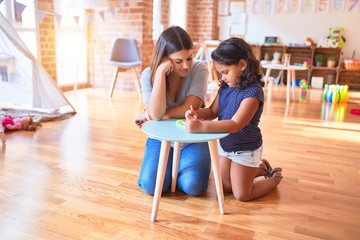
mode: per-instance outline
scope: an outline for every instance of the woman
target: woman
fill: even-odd
[[[156,44],[151,61],[150,67],[146,68],[141,75],[141,83],[142,93],[145,109],[146,120],[177,119],[184,118],[185,111],[190,108],[190,104],[195,110],[204,104],[207,88],[208,71],[206,65],[198,62],[194,63],[193,58],[194,53],[192,40],[186,31],[177,26],[172,26],[165,30],[160,36]],[[179,164],[177,184],[178,188],[187,194],[192,195],[198,195],[202,193],[207,189],[210,170],[210,156],[207,142],[203,143],[183,144],[180,157]],[[161,142],[155,139],[148,138],[145,147],[144,157],[141,168],[138,183],[139,187],[147,194],[154,194]],[[173,149],[171,146],[163,187],[163,191],[168,191],[171,181],[171,174]],[[135,121],[140,127],[144,121],[140,118]]]

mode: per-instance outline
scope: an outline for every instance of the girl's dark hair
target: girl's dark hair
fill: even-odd
[[[178,26],[171,26],[163,31],[159,37],[155,46],[151,60],[150,69],[151,67],[151,81],[153,84],[153,79],[157,68],[160,64],[161,60],[165,57],[169,56],[169,55],[182,50],[189,50],[193,48],[193,42],[190,36],[185,30]]]
[[[219,64],[228,66],[238,64],[241,59],[243,59],[247,62],[247,66],[238,80],[238,84],[239,88],[244,88],[256,82],[260,83],[263,88],[265,84],[262,78],[262,74],[260,64],[253,54],[251,46],[242,39],[234,37],[232,37],[220,43],[220,44],[211,54],[213,61]],[[222,82],[219,84],[222,85],[226,83]]]

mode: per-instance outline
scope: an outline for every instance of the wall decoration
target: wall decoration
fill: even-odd
[[[263,0],[262,11],[263,14],[273,14],[275,9],[275,6],[274,1],[276,0]]]
[[[313,13],[315,12],[316,0],[304,0],[303,3],[302,8],[304,13]]]
[[[229,0],[219,0],[218,5],[218,15],[224,15],[222,16],[226,15],[225,16],[229,14]]]
[[[318,13],[322,13],[329,12],[330,0],[318,0],[317,3],[316,10]]]
[[[261,13],[262,7],[261,0],[252,0],[250,10],[251,13],[255,15],[260,15]]]
[[[360,0],[349,0],[347,1],[346,2],[346,8],[345,6],[346,11],[351,12],[359,12],[359,10]]]
[[[345,0],[333,0],[332,2],[332,6],[331,4],[332,8],[331,7],[332,11],[333,12],[343,12],[345,8]]]
[[[301,9],[301,0],[288,0],[289,4],[289,13],[300,13]]]
[[[275,3],[275,12],[279,14],[287,13],[288,11],[288,0],[276,0]]]

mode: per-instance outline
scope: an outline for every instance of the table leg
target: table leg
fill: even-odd
[[[295,70],[291,70],[291,74],[292,86],[292,99],[295,100],[295,89],[296,81]]]
[[[291,75],[291,70],[287,70],[287,84],[286,99],[286,103],[288,106],[289,102],[290,89]]]
[[[269,78],[270,79],[271,70],[269,67],[266,71],[265,78],[266,83],[269,85],[268,88],[268,94],[267,92],[268,98],[270,98],[272,89],[273,81],[272,79],[270,82]]]
[[[170,147],[170,141],[162,140],[160,153],[158,167],[156,181],[155,190],[152,209],[151,220],[152,222],[156,221],[157,213],[162,192],[162,190],[164,179],[166,169],[167,161],[168,163],[168,158]]]
[[[218,200],[219,204],[220,212],[222,214],[224,214],[224,196],[222,182],[220,168],[219,159],[218,155],[217,142],[216,140],[213,140],[208,142],[209,148],[210,150],[211,160],[213,172],[215,183]]]
[[[174,148],[173,159],[172,176],[171,188],[171,192],[175,192],[177,180],[178,169],[180,154],[181,147],[181,143],[179,142],[174,142]]]

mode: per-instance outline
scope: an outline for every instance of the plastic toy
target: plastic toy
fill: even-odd
[[[307,80],[303,79],[299,82],[300,89],[301,87],[300,97],[300,101],[306,101],[307,97],[308,84]]]
[[[344,34],[344,29],[341,27],[332,27],[330,28],[329,29],[329,36],[326,38],[328,39],[338,46],[338,47],[342,48],[344,44],[346,41],[345,37],[343,36]]]
[[[185,125],[186,119],[178,119],[176,122],[176,126],[180,127],[185,129]]]
[[[360,109],[351,109],[351,113],[353,114],[360,115]]]
[[[305,45],[307,46],[311,46],[315,44],[313,40],[309,37],[306,39]]]
[[[323,100],[328,102],[331,103],[343,103],[347,102],[348,98],[348,85],[336,85],[332,84],[332,85],[325,84],[324,87]]]

